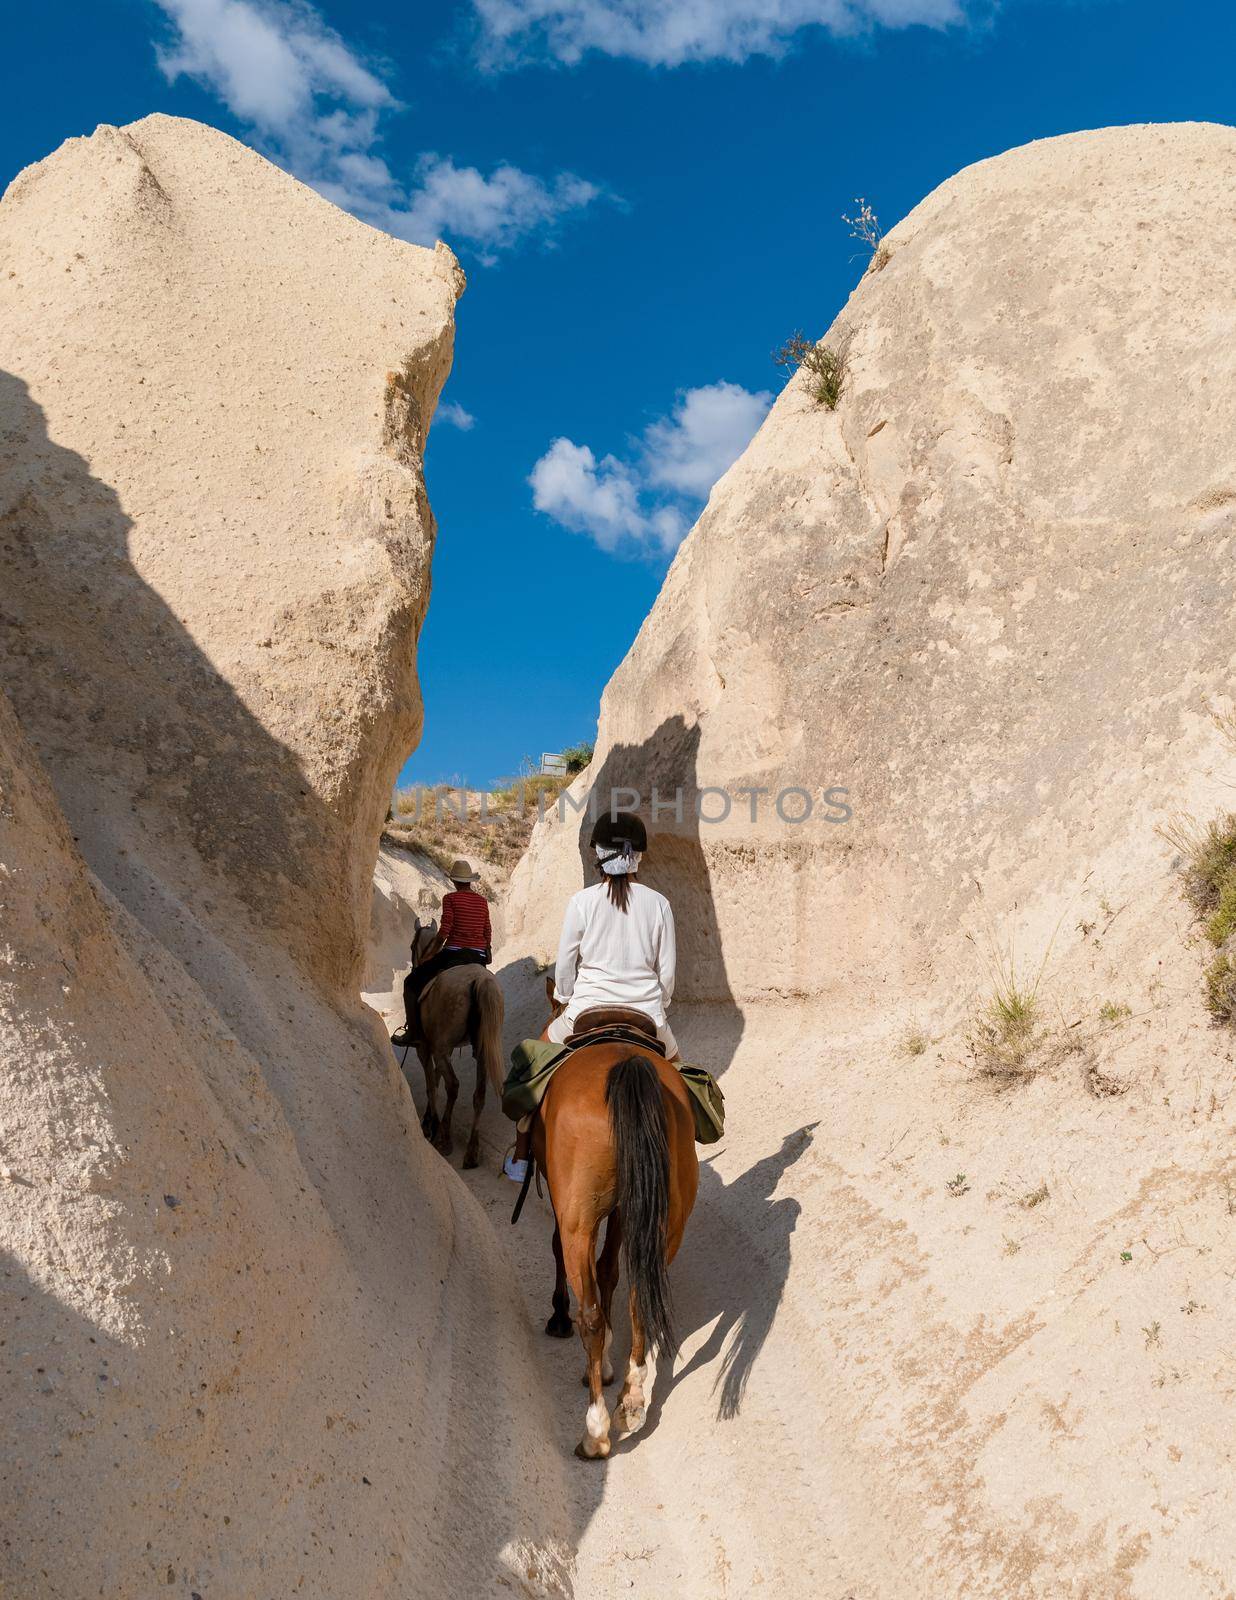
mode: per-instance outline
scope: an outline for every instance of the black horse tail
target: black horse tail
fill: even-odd
[[[656,1069],[647,1057],[634,1055],[610,1068],[605,1092],[616,1151],[617,1187],[624,1264],[647,1340],[672,1357],[679,1346],[672,1323],[666,1249],[669,1200],[670,1158],[664,1094]]]

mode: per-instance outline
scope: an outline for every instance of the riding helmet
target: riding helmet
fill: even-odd
[[[634,814],[622,813],[615,817],[607,812],[598,817],[591,832],[590,843],[593,847],[614,848],[628,842],[634,851],[642,853],[647,850],[647,833],[643,820]]]

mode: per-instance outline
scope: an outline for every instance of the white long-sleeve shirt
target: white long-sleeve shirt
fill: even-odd
[[[591,1006],[626,1006],[643,1012],[659,1025],[664,1024],[666,1008],[674,991],[676,952],[674,918],[667,898],[639,882],[630,883],[627,911],[621,911],[611,902],[605,881],[576,892],[567,904],[555,971],[556,998],[567,1005],[565,1016],[570,1023]]]

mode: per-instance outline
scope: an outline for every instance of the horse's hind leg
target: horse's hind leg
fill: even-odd
[[[615,1376],[610,1354],[613,1339],[612,1306],[619,1275],[620,1258],[621,1226],[619,1212],[613,1211],[608,1219],[604,1243],[597,1268],[598,1293],[605,1324],[605,1331],[602,1362],[602,1379],[604,1384],[610,1384]],[[583,1381],[588,1381],[586,1373]]]
[[[586,1232],[578,1228],[568,1230],[561,1241],[569,1281],[576,1294],[579,1307],[577,1322],[587,1361],[589,1396],[584,1435],[576,1449],[576,1455],[583,1459],[603,1459],[610,1454],[610,1415],[604,1398],[602,1378],[606,1324],[600,1301],[596,1272],[596,1229]]]
[[[459,1082],[449,1054],[444,1054],[435,1057],[435,1065],[442,1076],[446,1086],[446,1097],[444,1110],[434,1143],[435,1147],[445,1156],[449,1156],[453,1149],[451,1130],[453,1115],[459,1089]]]
[[[628,1369],[615,1416],[620,1433],[624,1436],[637,1432],[643,1425],[646,1418],[647,1348],[645,1332],[638,1314],[635,1292],[633,1287],[630,1294],[630,1314],[632,1329],[632,1345]]]
[[[473,1110],[472,1126],[462,1165],[464,1169],[471,1169],[479,1166],[479,1121],[486,1097],[486,1073],[479,1055],[476,1059],[476,1084],[472,1100]]]
[[[645,1331],[639,1317],[635,1293],[632,1287],[629,1300],[632,1331],[632,1346],[626,1377],[619,1398],[615,1419],[622,1435],[627,1436],[640,1430],[646,1421],[649,1367],[649,1354]],[[666,1254],[667,1264],[673,1260],[680,1245],[686,1216],[674,1216],[671,1221],[667,1236]]]
[[[432,1140],[437,1133],[439,1121],[436,1109],[436,1078],[432,1054],[425,1046],[418,1044],[416,1048],[424,1072],[426,1084],[426,1109],[421,1122],[422,1131],[427,1138]]]
[[[553,1237],[553,1248],[556,1266],[556,1278],[553,1299],[553,1311],[544,1331],[552,1337],[563,1338],[571,1337],[573,1326],[569,1312],[569,1295],[560,1234],[556,1225]]]

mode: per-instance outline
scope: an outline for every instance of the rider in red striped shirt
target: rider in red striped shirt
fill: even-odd
[[[492,957],[492,933],[488,901],[473,886],[479,876],[465,860],[456,859],[449,870],[454,889],[444,896],[438,933],[426,959],[412,968],[404,982],[405,1015],[407,1035],[414,1038],[418,1033],[417,1011],[420,995],[433,977],[453,966],[469,963],[488,964]]]

